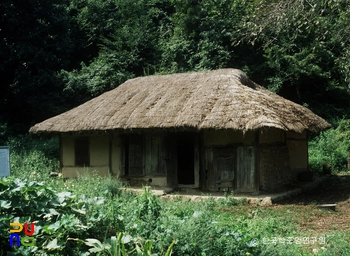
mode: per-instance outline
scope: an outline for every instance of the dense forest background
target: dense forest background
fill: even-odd
[[[300,201],[294,207],[289,204],[272,207],[249,206],[225,192],[225,199],[193,202],[187,199],[161,200],[150,192],[148,187],[138,196],[126,191],[121,183],[110,177],[105,179],[99,176],[78,176],[78,180],[67,180],[51,177],[50,173],[60,171],[58,141],[55,137],[48,138],[27,134],[30,126],[74,107],[106,91],[116,87],[128,79],[139,76],[224,68],[241,68],[252,80],[284,97],[307,107],[331,123],[334,127],[317,135],[309,134],[309,170],[324,174],[330,171],[350,174],[347,159],[350,148],[350,0],[0,0],[0,146],[7,145],[11,148],[11,176],[0,179],[0,256],[9,250],[12,255],[88,255],[88,251],[112,256],[111,249],[123,248],[136,253],[135,245],[140,247],[149,256],[151,249],[163,256],[168,247],[174,245],[174,255],[317,255],[350,255],[349,242],[350,234],[347,225],[349,195],[343,185],[349,176],[336,179],[328,179],[320,185],[321,194],[331,194],[321,201]],[[10,248],[8,244],[9,222],[13,220],[22,222],[35,220],[37,247]],[[315,204],[330,199],[338,204],[335,214],[319,210]],[[314,238],[324,238],[326,243],[314,243]],[[294,237],[294,243],[285,242]],[[270,244],[263,242],[266,237]]]
[[[350,118],[350,6],[348,0],[197,0],[69,0],[1,0],[0,5],[0,75],[1,79],[0,96],[0,140],[21,133],[26,133],[31,125],[65,111],[117,86],[129,78],[139,76],[222,68],[226,67],[243,69],[252,80],[293,101],[306,106],[336,126],[339,121]]]

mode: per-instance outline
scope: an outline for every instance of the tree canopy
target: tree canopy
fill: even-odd
[[[332,122],[350,115],[350,6],[347,0],[253,0],[203,0],[199,1],[163,0],[74,0],[68,1],[46,0],[3,0],[0,4],[1,21],[0,26],[0,73],[2,80],[0,90],[0,135],[27,130],[30,125],[62,112],[117,86],[129,78],[146,75],[182,72],[230,67],[242,69],[256,82],[285,97],[310,108],[318,114]]]

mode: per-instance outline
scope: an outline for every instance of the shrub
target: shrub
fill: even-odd
[[[143,188],[143,192],[135,197],[132,201],[126,202],[123,206],[125,222],[125,230],[130,234],[135,237],[141,237],[149,239],[154,235],[154,231],[157,227],[159,223],[158,222],[161,212],[161,207],[159,199],[151,192],[150,187],[147,186]]]
[[[1,198],[0,203],[1,206],[0,211],[1,220],[0,227],[1,232],[0,237],[0,255],[8,254],[17,255],[46,255],[46,253],[63,255],[64,254],[73,254],[87,246],[76,242],[88,235],[97,237],[100,235],[99,230],[95,231],[95,227],[100,227],[104,219],[104,214],[101,212],[97,215],[86,214],[89,209],[96,208],[104,203],[103,198],[89,198],[89,200],[83,200],[78,198],[72,193],[67,191],[59,192],[50,186],[46,186],[43,182],[30,181],[11,177],[0,179],[0,194]],[[27,222],[35,222],[35,232],[36,246],[32,247],[9,247],[8,240],[9,222],[18,222],[22,223]]]
[[[220,199],[217,201],[219,205],[224,206],[234,206],[243,205],[247,203],[247,202],[246,198],[240,198],[238,199],[234,197],[234,193],[232,192],[229,194],[225,193],[225,199]]]
[[[57,138],[44,139],[29,135],[24,135],[16,138],[12,138],[8,139],[7,145],[10,146],[10,158],[11,174],[18,178],[27,179],[35,181],[51,181],[50,172],[59,172],[59,163],[58,159],[59,155],[58,150],[58,143]]]
[[[349,244],[350,234],[349,230],[345,230],[347,231],[339,232],[335,232],[330,234],[326,236],[326,241],[327,241],[326,245],[323,246],[323,248],[320,248],[317,255],[323,256],[332,255],[336,255],[343,256],[350,255],[350,249]]]
[[[0,254],[19,255],[87,255],[96,253],[100,255],[112,255],[118,247],[131,255],[166,254],[171,246],[173,255],[274,255],[305,254],[302,247],[289,244],[287,249],[280,245],[264,245],[261,238],[292,236],[298,235],[294,225],[295,219],[281,215],[276,215],[272,209],[259,208],[241,215],[248,208],[243,200],[238,200],[230,193],[224,199],[216,201],[212,197],[205,201],[193,202],[178,197],[167,200],[161,200],[152,193],[149,187],[144,187],[142,193],[136,195],[123,189],[119,180],[112,177],[104,178],[92,172],[83,173],[73,180],[53,179],[47,175],[55,160],[37,148],[25,150],[14,142],[12,151],[13,177],[0,179]],[[10,248],[8,244],[8,234],[9,222],[35,221],[37,247],[28,247]],[[335,138],[340,141],[347,127],[342,124],[338,128],[328,131],[313,140],[313,150],[323,150],[323,154],[314,154],[320,158],[332,154],[333,164],[340,161],[334,157],[335,152],[322,146],[335,147],[335,151],[344,147],[330,139]],[[330,245],[326,249],[331,252],[339,252],[337,248]],[[341,235],[334,235],[334,244],[339,240]],[[21,154],[29,157],[20,159]],[[345,243],[341,250],[346,251]],[[28,169],[32,175],[27,176]]]
[[[312,139],[309,143],[309,162],[310,170],[314,171],[319,173],[323,171],[324,167],[329,166],[333,172],[338,172],[347,170],[347,156],[350,149],[350,120],[341,120],[336,128],[333,128],[326,131],[320,133],[320,135]]]

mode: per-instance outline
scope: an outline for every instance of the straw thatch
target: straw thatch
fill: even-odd
[[[234,69],[221,69],[213,71],[141,77],[129,80],[118,87],[99,96],[69,111],[37,124],[31,128],[29,132],[36,133],[42,132],[49,133],[59,133],[85,131],[99,131],[119,129],[146,129],[153,128],[197,129],[231,129],[244,131],[254,130],[264,127],[273,127],[288,131],[302,132],[306,130],[317,132],[329,128],[330,124],[306,108],[281,97],[252,82],[242,71]]]

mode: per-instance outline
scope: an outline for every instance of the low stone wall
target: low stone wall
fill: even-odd
[[[120,177],[121,180],[130,186],[147,186],[162,187],[166,187],[167,185],[166,177],[164,176],[124,176]]]
[[[271,191],[269,192],[277,191],[281,189],[292,182],[292,175],[289,164],[289,155],[287,146],[284,144],[264,144],[259,146],[259,153],[260,175],[260,190],[265,191]]]

